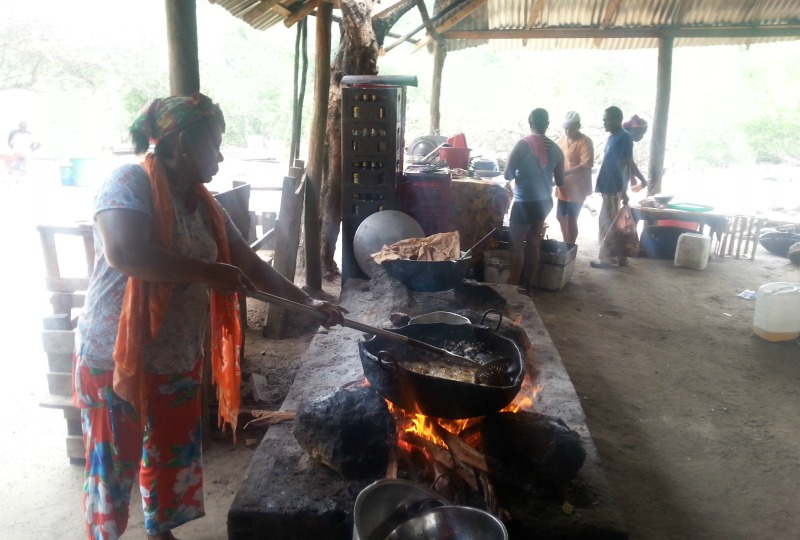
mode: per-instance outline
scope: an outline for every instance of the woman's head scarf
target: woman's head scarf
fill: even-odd
[[[194,93],[189,96],[175,96],[155,99],[146,106],[130,127],[130,131],[135,147],[146,151],[150,143],[156,143],[168,135],[178,132],[199,121],[211,118],[219,122],[224,132],[225,122],[220,107],[207,96],[201,93]]]

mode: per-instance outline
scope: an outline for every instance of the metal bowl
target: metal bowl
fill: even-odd
[[[410,290],[420,292],[433,292],[444,291],[452,289],[466,277],[471,264],[471,257],[463,257],[464,253],[462,251],[462,258],[457,260],[439,261],[420,261],[404,259],[388,260],[381,263],[389,275],[400,281]]]
[[[504,525],[498,518],[487,512],[475,508],[463,506],[442,506],[427,511],[400,524],[387,536],[385,540],[438,539],[451,538],[461,540],[508,540],[508,534]]]
[[[356,498],[353,515],[354,523],[354,540],[366,540],[371,537],[377,528],[382,526],[396,513],[398,508],[429,499],[435,499],[447,505],[447,501],[439,495],[413,482],[400,479],[382,479],[371,484],[362,490]]]

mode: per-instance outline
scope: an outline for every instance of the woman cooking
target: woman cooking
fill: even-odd
[[[136,153],[145,153],[154,141],[154,151],[147,154],[141,165],[125,165],[111,173],[96,195],[94,215],[96,263],[77,331],[74,373],[74,399],[81,410],[86,456],[84,503],[87,534],[90,539],[116,539],[126,530],[132,483],[138,473],[148,539],[173,539],[173,528],[204,515],[202,488],[200,392],[203,360],[211,361],[220,407],[220,423],[228,422],[234,430],[239,401],[239,349],[241,341],[237,295],[246,287],[260,289],[312,307],[324,315],[326,327],[342,322],[346,309],[313,299],[283,277],[252,250],[205,186],[219,170],[221,137],[226,125],[220,108],[205,95],[197,94],[153,100],[130,127]],[[204,334],[209,312],[211,317],[211,350],[203,353]]]

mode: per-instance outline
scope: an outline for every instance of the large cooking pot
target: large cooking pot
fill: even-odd
[[[420,349],[390,341],[377,336],[358,342],[360,358],[365,375],[371,386],[385,398],[404,410],[438,418],[459,419],[486,415],[503,409],[515,398],[520,389],[524,375],[524,365],[520,349],[515,342],[496,333],[485,326],[470,324],[429,323],[425,324],[410,324],[394,332],[468,357],[482,364],[501,358],[511,359],[503,384],[485,385],[454,380],[420,373],[403,368],[403,359],[411,356],[424,354]],[[397,362],[385,362],[383,353],[391,350]]]
[[[462,252],[462,258],[457,260],[435,261],[422,261],[405,259],[387,260],[380,263],[389,275],[400,281],[410,290],[420,292],[433,292],[451,290],[466,277],[472,260],[471,256],[464,257]]]

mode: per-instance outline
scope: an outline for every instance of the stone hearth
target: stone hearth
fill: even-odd
[[[352,511],[356,496],[370,481],[348,480],[310,458],[293,437],[290,423],[271,426],[255,453],[228,515],[228,538],[238,540],[271,539],[348,540],[352,538]],[[509,285],[492,285],[507,301],[504,311],[510,320],[518,320],[533,344],[539,383],[543,388],[536,398],[533,410],[563,419],[569,427],[580,434],[587,456],[583,466],[564,494],[564,500],[513,504],[524,505],[508,509],[516,520],[509,530],[511,538],[580,538],[627,539],[626,527],[612,497],[575,390],[531,299]],[[320,332],[314,338],[281,410],[295,410],[302,400],[319,396],[341,386],[364,378],[356,344],[363,334],[347,328],[337,327],[327,332]],[[390,312],[402,311],[412,315],[438,310],[455,311],[470,305],[461,305],[453,291],[438,293],[411,293],[392,279],[365,281],[349,279],[343,288],[341,302],[350,312],[348,318],[377,326],[387,323]]]

